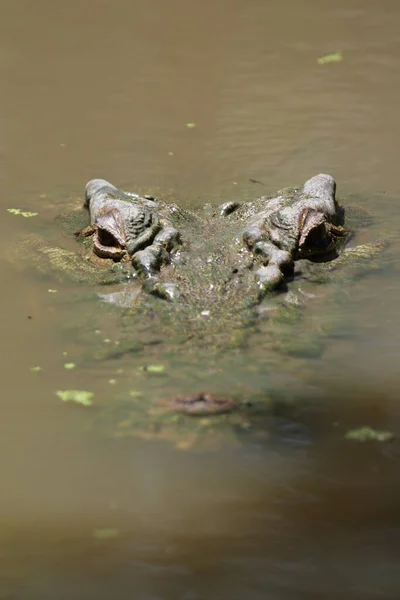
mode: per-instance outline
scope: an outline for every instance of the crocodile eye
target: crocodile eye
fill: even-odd
[[[316,246],[323,242],[326,236],[326,228],[325,223],[321,223],[321,224],[310,229],[306,236],[304,243],[305,246]]]
[[[119,211],[114,209],[105,210],[95,219],[94,224],[97,230],[97,239],[100,244],[107,247],[124,248],[124,238],[122,221],[122,217]]]
[[[121,247],[120,243],[118,241],[114,236],[114,235],[105,229],[98,228],[98,239],[100,243],[104,246]]]

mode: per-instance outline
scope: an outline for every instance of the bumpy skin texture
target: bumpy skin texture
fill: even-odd
[[[121,259],[126,253],[131,256],[138,250],[152,242],[160,227],[160,220],[156,210],[158,204],[139,196],[130,195],[119,190],[104,180],[92,180],[86,185],[85,196],[85,205],[89,210],[94,233],[93,246],[97,255],[103,258],[110,258]]]
[[[255,272],[261,296],[282,284],[286,275],[292,275],[295,260],[322,255],[332,258],[336,257],[340,241],[346,238],[347,233],[340,225],[344,216],[335,199],[336,183],[330,175],[320,174],[308,180],[300,191],[291,190],[273,199],[263,198],[241,205],[236,202],[230,202],[220,207],[218,218],[228,217],[234,212],[238,222],[248,221],[242,237],[249,252],[247,267],[251,270],[258,266]],[[93,249],[98,256],[115,260],[129,258],[137,272],[146,280],[145,290],[167,299],[176,299],[179,295],[177,284],[159,280],[158,274],[162,265],[169,262],[170,254],[181,242],[180,233],[172,225],[167,213],[171,216],[174,208],[167,205],[162,206],[154,200],[119,190],[109,182],[95,178],[86,184],[85,203],[90,212],[91,226],[86,234],[93,233]],[[210,249],[214,241],[210,240]]]
[[[108,403],[106,412],[101,410],[107,433],[169,439],[182,448],[183,431],[191,440],[202,437],[205,428],[213,443],[220,440],[226,424],[247,430],[250,423],[243,405],[234,401],[229,395],[215,396],[211,393],[197,393],[197,382],[206,388],[227,369],[229,385],[234,389],[244,381],[243,376],[250,377],[249,389],[259,386],[258,374],[275,365],[268,357],[271,350],[284,353],[288,360],[320,356],[323,349],[322,338],[336,327],[329,310],[330,286],[318,292],[327,320],[326,325],[317,319],[314,325],[302,319],[302,304],[308,301],[306,281],[304,293],[294,285],[285,298],[269,298],[262,307],[257,306],[265,293],[276,288],[291,271],[296,260],[296,275],[315,268],[307,278],[314,282],[332,281],[346,273],[346,264],[354,268],[350,277],[370,271],[383,247],[381,243],[342,250],[337,260],[316,264],[300,258],[329,260],[337,255],[346,240],[347,232],[341,228],[344,213],[336,203],[334,180],[325,174],[308,180],[302,190],[286,190],[275,199],[261,198],[246,203],[228,202],[218,208],[207,206],[190,214],[176,206],[120,191],[104,180],[90,181],[86,189],[86,206],[89,211],[93,238],[68,250],[60,249],[60,230],[55,231],[54,248],[38,237],[27,236],[19,250],[18,265],[31,265],[33,261],[45,273],[51,268],[56,277],[67,275],[76,281],[96,284],[114,281],[127,270],[129,280],[132,272],[124,262],[129,260],[142,275],[144,289],[168,299],[175,299],[180,288],[179,306],[171,306],[141,293],[141,286],[130,282],[99,295],[103,300],[125,307],[119,314],[118,345],[103,343],[92,331],[103,329],[106,307],[87,302],[82,310],[73,309],[73,330],[92,359],[107,360],[135,353],[147,362],[155,356],[168,358],[179,395],[149,404],[140,400]],[[74,210],[79,220],[67,213],[59,222],[68,236],[89,222],[82,208]],[[182,427],[181,414],[200,416],[193,425]],[[173,252],[179,241],[179,230],[184,236],[183,252]],[[249,357],[242,361],[242,348],[249,349]],[[351,210],[345,214],[351,223]],[[96,253],[110,258],[97,258]]]
[[[251,218],[243,234],[243,239],[247,246],[261,261],[263,265],[257,272],[261,286],[266,292],[277,287],[283,282],[285,276],[293,273],[295,260],[320,256],[335,258],[338,254],[340,240],[345,241],[349,233],[341,226],[343,219],[343,212],[338,205],[335,198],[336,182],[330,175],[320,174],[308,180],[300,191],[295,190],[271,199],[261,198],[257,201],[260,209]]]
[[[85,235],[93,233],[93,250],[99,257],[117,260],[129,257],[137,271],[145,277],[154,277],[163,262],[168,260],[168,253],[174,247],[178,246],[180,242],[179,232],[172,226],[166,215],[162,214],[159,204],[154,200],[120,190],[105,180],[95,179],[88,182],[85,189],[85,205],[89,211],[91,223],[91,228],[85,231]]]

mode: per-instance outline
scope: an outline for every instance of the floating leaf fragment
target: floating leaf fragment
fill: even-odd
[[[48,292],[51,293],[56,293],[59,291],[55,289],[48,289]]]
[[[192,129],[196,128],[196,123],[192,122],[188,122],[190,123],[186,123],[186,127],[190,129]]]
[[[74,402],[80,404],[84,406],[90,406],[93,404],[92,399],[94,395],[92,392],[81,390],[58,390],[56,393],[61,400],[65,402]]]
[[[322,65],[335,62],[340,62],[343,60],[343,56],[341,52],[336,53],[328,54],[318,58],[317,61],[318,64]]]
[[[43,369],[39,366],[34,366],[30,368],[30,371],[33,372],[39,372]]]
[[[96,539],[100,540],[115,539],[119,537],[120,533],[118,529],[114,528],[104,528],[102,529],[95,529],[93,532],[93,537]]]
[[[143,393],[136,390],[130,390],[129,392],[129,396],[133,398],[141,398],[143,397]]]
[[[368,426],[364,426],[359,428],[350,430],[344,435],[347,440],[357,441],[359,442],[372,441],[385,442],[392,441],[395,437],[393,433],[389,431],[380,430],[376,430]]]
[[[72,363],[65,363],[64,366],[65,369],[70,370],[74,369],[76,366],[76,364],[71,362]]]
[[[21,209],[18,209],[11,208],[7,209],[8,212],[15,215],[20,215],[26,218],[37,216],[38,214],[37,212],[21,211]]]
[[[161,373],[165,371],[165,366],[160,364],[152,364],[142,367],[142,371],[143,370],[150,373]]]

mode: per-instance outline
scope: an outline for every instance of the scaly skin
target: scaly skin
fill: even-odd
[[[87,188],[86,203],[92,225],[87,229],[87,212],[75,209],[58,218],[65,226],[67,251],[61,247],[60,232],[52,224],[53,244],[36,235],[27,236],[19,246],[18,267],[35,264],[43,272],[51,271],[55,277],[96,284],[130,279],[132,268],[139,274],[136,283],[129,281],[108,293],[106,288],[76,309],[72,307],[68,326],[69,334],[80,340],[89,360],[126,359],[134,352],[137,364],[166,362],[169,375],[176,383],[149,402],[147,384],[142,384],[145,398],[132,403],[123,389],[120,400],[109,404],[106,411],[100,411],[108,434],[122,436],[130,435],[168,439],[182,447],[182,436],[187,434],[187,447],[203,436],[217,445],[222,438],[222,428],[228,434],[241,427],[246,432],[250,420],[241,392],[233,396],[242,364],[243,347],[251,357],[251,371],[244,370],[250,381],[254,370],[256,380],[266,370],[269,379],[275,367],[266,364],[275,350],[285,354],[285,363],[321,356],[335,310],[323,310],[328,322],[305,323],[302,304],[317,294],[316,302],[332,301],[332,286],[317,286],[318,282],[342,280],[350,272],[351,278],[370,271],[372,266],[381,264],[382,243],[343,249],[348,233],[342,226],[344,213],[336,204],[333,179],[328,176],[318,176],[307,182],[302,191],[285,191],[275,199],[262,198],[239,205],[234,201],[214,209],[207,207],[192,214],[175,206],[118,190],[103,180],[91,181]],[[112,314],[118,321],[113,344],[92,333],[104,328],[104,316]],[[285,297],[276,294],[262,302],[265,295],[290,280],[294,261],[297,275],[308,278],[294,281]],[[219,391],[213,387],[222,372],[232,373],[228,389]],[[97,301],[98,295],[109,302],[126,307],[122,311],[114,310]],[[179,301],[172,305],[142,293],[142,288],[157,296]],[[81,230],[80,243],[72,247],[72,231]],[[348,290],[348,279],[344,283],[338,290]],[[279,355],[275,359],[278,366],[282,361]],[[198,415],[197,420],[185,415]]]
[[[131,258],[141,250],[145,254],[135,257],[135,262],[138,269],[142,268],[150,277],[157,268],[162,256],[162,249],[174,239],[178,242],[178,234],[159,213],[159,206],[157,202],[140,196],[119,190],[107,181],[100,179],[94,179],[87,183],[85,191],[85,206],[88,208],[94,235],[93,242],[93,250],[99,257],[119,260],[127,255]],[[158,235],[163,229],[163,235]],[[153,253],[149,250],[151,246]]]
[[[294,190],[272,199],[260,198],[257,203],[260,208],[252,217],[243,234],[243,239],[247,246],[261,261],[263,265],[257,272],[263,292],[270,291],[281,285],[286,276],[293,273],[295,261],[304,258],[310,259],[316,256],[324,256],[328,259],[337,258],[340,248],[349,236],[349,232],[342,227],[343,211],[338,205],[335,197],[336,183],[330,175],[320,174],[308,180],[300,191]],[[246,207],[247,213],[250,207]]]
[[[243,239],[250,253],[247,267],[252,270],[255,263],[262,263],[255,273],[258,280],[259,298],[283,284],[285,276],[293,273],[295,260],[323,254],[332,258],[336,256],[340,239],[346,237],[347,233],[340,225],[343,214],[336,202],[335,195],[336,184],[332,176],[320,174],[307,181],[301,191],[283,195],[273,199],[260,199],[254,203],[248,203],[242,207],[236,202],[228,202],[220,207],[219,217],[227,216],[236,211],[238,221],[247,213],[253,213],[243,233]],[[146,290],[167,299],[175,299],[179,296],[177,283],[161,282],[158,274],[163,264],[169,262],[171,253],[180,242],[180,234],[172,225],[157,202],[120,190],[105,180],[95,179],[86,184],[85,204],[89,210],[91,222],[94,231],[93,248],[97,255],[119,260],[128,254],[136,271],[145,279],[152,279],[144,285]],[[243,262],[239,254],[236,258],[231,254],[230,259],[232,269]],[[209,243],[210,250],[214,242],[210,238]],[[232,279],[233,271],[227,278]]]
[[[56,278],[96,284],[129,281],[137,272],[137,284],[128,283],[110,294],[101,293],[102,300],[126,307],[126,342],[136,337],[128,332],[127,324],[134,319],[136,328],[142,323],[151,323],[155,326],[145,334],[146,340],[160,335],[173,344],[173,340],[185,340],[190,353],[196,353],[200,347],[242,347],[258,319],[258,306],[268,292],[283,286],[290,277],[296,260],[296,279],[302,274],[312,282],[342,280],[350,271],[350,277],[357,277],[380,263],[376,258],[383,248],[381,243],[350,249],[343,248],[349,232],[342,227],[343,211],[336,203],[334,179],[326,175],[319,175],[308,181],[301,191],[289,190],[272,199],[264,197],[239,205],[234,201],[216,209],[209,207],[196,213],[189,213],[174,205],[121,191],[103,180],[92,180],[86,187],[86,206],[90,212],[92,237],[81,236],[81,243],[68,250],[59,246],[60,232],[54,232],[55,244],[47,243],[37,235],[29,236],[19,245],[18,266],[34,262],[42,272],[52,272]],[[119,258],[99,258],[96,234],[99,224],[111,230],[105,246]],[[71,233],[84,224],[82,211],[74,209],[59,219]],[[139,288],[152,295],[178,302],[174,309],[157,301],[151,302]],[[135,235],[128,240],[124,219],[127,215]],[[113,214],[103,223],[101,219],[105,212]],[[127,247],[130,242],[135,250],[130,257]],[[161,228],[155,233],[154,226],[158,223]],[[181,246],[180,230],[184,234]]]
[[[282,286],[287,278],[292,276],[294,262],[325,261],[334,268],[340,264],[360,260],[359,254],[343,251],[350,232],[343,227],[344,211],[338,205],[335,198],[335,181],[328,175],[318,175],[307,181],[302,190],[286,190],[274,199],[263,197],[247,203],[228,202],[212,212],[209,206],[201,213],[189,213],[176,206],[120,190],[104,180],[92,180],[86,185],[85,206],[89,210],[91,225],[79,230],[82,243],[77,246],[76,259],[72,260],[73,251],[46,244],[37,238],[20,243],[20,253],[36,261],[36,255],[32,248],[38,248],[37,261],[42,272],[50,268],[60,278],[66,276],[78,281],[120,281],[134,270],[140,276],[145,291],[168,300],[179,300],[190,312],[209,310],[221,318],[228,313],[238,314],[242,309],[259,303],[266,294]],[[60,219],[70,229],[82,219],[82,212],[75,209]],[[118,302],[117,292],[112,300]]]

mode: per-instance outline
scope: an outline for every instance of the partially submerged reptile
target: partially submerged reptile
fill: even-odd
[[[193,265],[204,251],[210,255],[203,266],[196,270],[201,284],[205,284],[201,271],[207,271],[207,264],[220,265],[225,264],[229,272],[217,273],[217,279],[210,284],[217,300],[223,297],[222,280],[226,286],[243,277],[244,269],[251,273],[258,300],[284,283],[285,277],[293,275],[295,261],[302,259],[319,260],[331,260],[338,257],[350,235],[350,230],[344,227],[344,209],[339,206],[335,198],[336,184],[330,175],[320,174],[308,180],[301,190],[289,189],[274,198],[261,197],[255,201],[241,204],[229,202],[221,206],[218,214],[200,216],[186,213],[174,205],[161,204],[152,199],[122,191],[105,180],[95,179],[86,184],[85,205],[89,210],[91,225],[78,235],[93,235],[93,252],[101,257],[131,262],[136,271],[146,283],[145,289],[166,298],[175,299],[179,297],[179,280],[185,280],[185,268],[180,269],[176,256],[181,244],[190,240],[190,250],[183,261],[187,266],[191,254]],[[229,216],[229,225],[225,220],[225,227],[231,237],[223,240],[214,236],[215,223]],[[192,239],[184,226],[191,222],[191,227],[204,229]],[[175,269],[162,273],[161,267],[171,262]],[[191,288],[183,285],[187,294],[191,295]]]
[[[104,320],[111,311],[99,302],[95,310],[91,299],[72,315],[74,340],[98,359],[119,358],[123,365],[130,363],[132,354],[142,362],[161,361],[176,365],[176,386],[168,389],[170,399],[159,404],[159,389],[153,391],[154,401],[117,400],[105,415],[106,427],[114,431],[113,422],[121,422],[121,435],[170,436],[174,439],[180,436],[175,418],[186,419],[173,412],[215,416],[209,426],[207,418],[202,427],[212,427],[215,421],[247,427],[248,420],[241,411],[241,402],[231,401],[235,373],[230,374],[230,389],[213,396],[205,373],[230,370],[235,359],[241,366],[242,349],[252,335],[250,366],[265,374],[265,359],[272,348],[293,357],[319,357],[323,346],[319,340],[330,332],[318,323],[317,329],[301,321],[302,309],[293,300],[291,281],[298,279],[303,287],[302,276],[319,281],[336,277],[358,264],[364,272],[371,269],[383,247],[381,242],[346,248],[352,234],[345,211],[335,200],[335,181],[328,175],[317,175],[306,182],[302,189],[285,189],[274,198],[263,197],[244,203],[228,202],[218,207],[208,205],[197,211],[186,211],[175,204],[121,191],[104,180],[92,180],[86,185],[85,206],[68,212],[59,219],[65,226],[70,240],[76,230],[78,243],[70,250],[59,246],[59,231],[54,246],[35,236],[27,236],[21,250],[27,263],[35,259],[39,269],[46,272],[49,266],[57,278],[70,278],[75,282],[123,283],[99,294],[104,300],[125,307],[124,311],[116,310],[118,346],[104,343],[93,332],[105,328]],[[289,285],[290,294],[280,297],[272,310],[274,292],[285,289]],[[199,376],[195,385],[189,366],[193,363]],[[324,314],[332,318],[324,294]],[[175,376],[172,365],[168,373],[170,378]],[[194,436],[198,429],[193,425],[191,430]],[[174,302],[160,301],[157,296]]]
[[[50,267],[57,278],[68,277],[78,282],[109,283],[139,278],[145,291],[169,300],[179,300],[190,311],[208,311],[215,314],[237,313],[241,308],[257,304],[270,292],[285,288],[285,283],[293,279],[296,263],[306,272],[305,263],[314,262],[321,264],[320,271],[333,270],[335,266],[367,260],[382,249],[381,243],[345,248],[353,232],[345,223],[345,210],[335,201],[336,183],[330,175],[319,174],[306,181],[302,189],[284,189],[274,199],[263,196],[253,201],[241,203],[228,202],[216,208],[207,205],[202,211],[187,211],[174,204],[120,190],[106,180],[94,179],[86,184],[84,208],[89,212],[90,225],[80,226],[76,232],[77,239],[82,242],[75,251],[49,244],[33,234],[19,247],[21,256],[36,260],[37,267],[44,272]],[[82,211],[76,208],[62,217],[70,236],[77,221],[82,223]],[[108,300],[119,304],[122,295],[117,292],[109,295]],[[125,288],[123,304],[129,306],[129,293]]]

